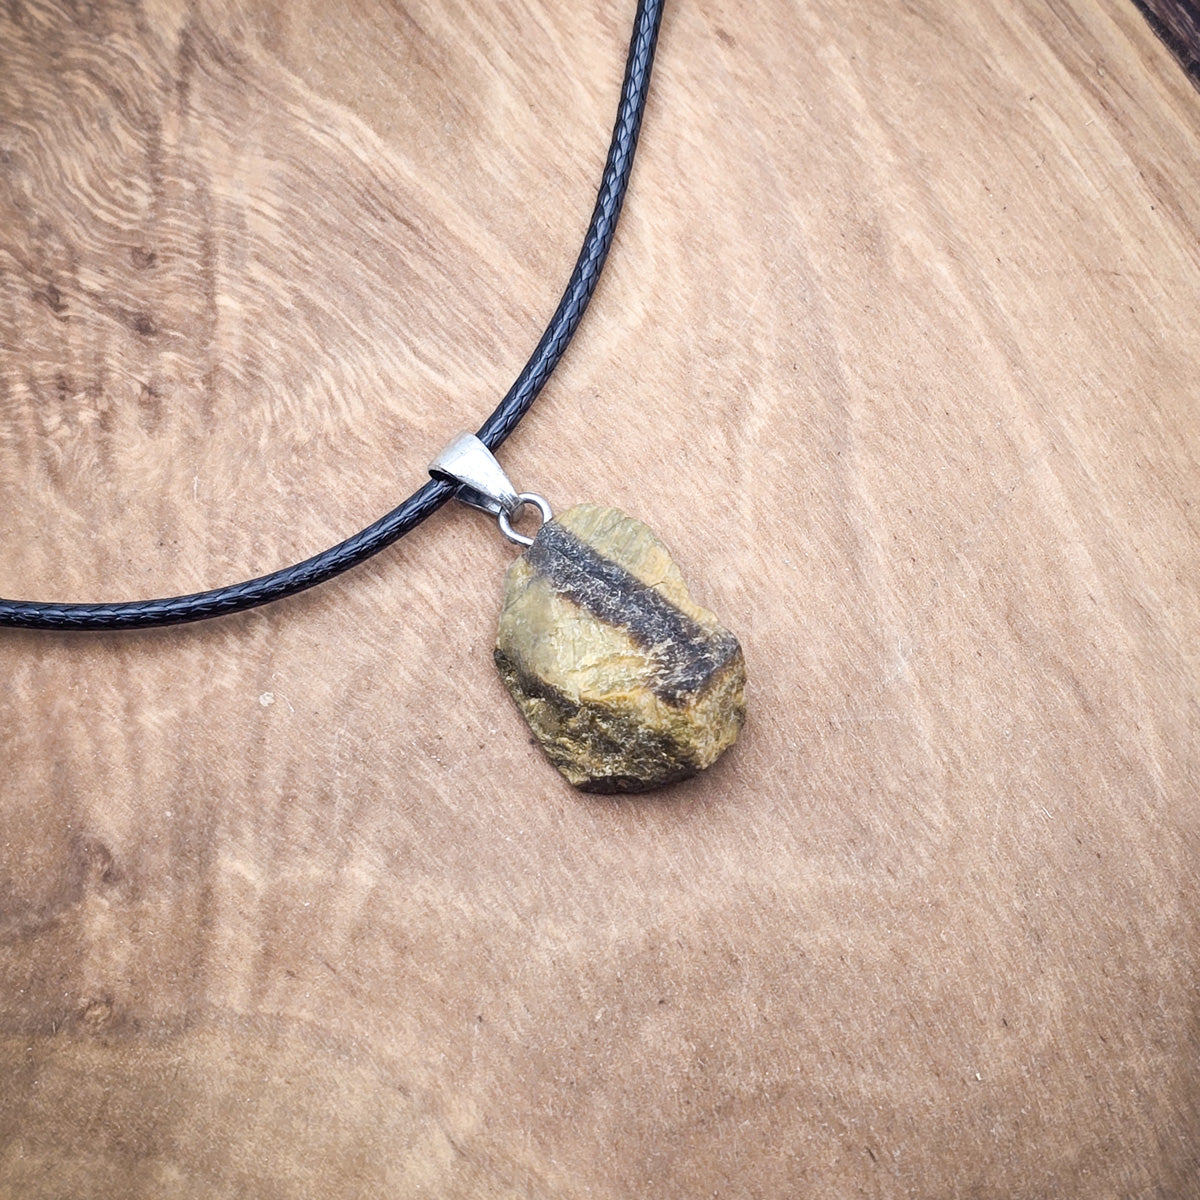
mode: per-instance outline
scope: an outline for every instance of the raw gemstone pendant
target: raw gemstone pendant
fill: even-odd
[[[736,738],[744,718],[744,659],[737,639],[691,599],[680,572],[663,545],[644,524],[613,508],[581,504],[542,525],[530,546],[508,569],[495,656],[502,678],[544,750],[570,783],[585,790],[611,792],[645,790],[689,777],[710,765]]]
[[[528,547],[507,572],[495,657],[501,676],[541,746],[568,782],[584,790],[602,792],[644,791],[688,777],[711,765],[735,740],[744,720],[745,661],[736,638],[708,611],[693,603],[678,567],[648,527],[613,508],[581,503],[555,519],[541,496],[516,493],[485,446],[471,435],[462,435],[430,466],[431,475],[459,483],[459,499],[497,515],[506,534]],[[532,540],[514,533],[509,520],[526,502],[540,506],[544,521]]]

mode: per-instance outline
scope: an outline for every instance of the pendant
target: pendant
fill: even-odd
[[[490,451],[476,436],[465,432],[454,439],[428,468],[434,478],[457,484],[456,499],[496,516],[506,538],[526,548],[508,569],[494,657],[503,681],[545,753],[571,785],[592,792],[641,792],[684,779],[711,765],[735,740],[745,718],[745,664],[738,641],[710,612],[694,603],[671,555],[647,526],[614,508],[582,503],[556,517],[542,495],[517,492]],[[511,523],[527,504],[538,509],[543,520],[533,538],[518,533]]]

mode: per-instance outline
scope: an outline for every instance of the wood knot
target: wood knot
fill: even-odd
[[[120,882],[121,872],[112,853],[103,841],[96,837],[86,836],[80,840],[78,852],[85,880],[110,886]]]
[[[114,1012],[114,1006],[112,1000],[106,996],[85,1000],[79,1010],[79,1018],[82,1025],[91,1032],[96,1033],[108,1027],[112,1023]]]
[[[149,314],[140,312],[133,315],[130,323],[135,332],[144,337],[151,338],[156,337],[159,331],[156,324]]]
[[[68,320],[67,303],[58,287],[52,283],[48,283],[44,289],[32,293],[34,300],[45,305],[55,317],[61,320]]]

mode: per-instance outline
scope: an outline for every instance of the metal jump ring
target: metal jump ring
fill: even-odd
[[[552,519],[553,515],[550,504],[545,497],[534,493],[519,493],[516,498],[516,502],[507,510],[501,510],[498,516],[499,529],[510,542],[527,547],[532,545],[534,539],[517,532],[511,524],[511,519],[517,516],[526,505],[531,504],[539,509],[543,524]]]

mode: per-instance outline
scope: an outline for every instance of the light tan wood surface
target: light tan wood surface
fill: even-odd
[[[368,566],[290,602],[203,626],[106,637],[0,632],[0,1194],[6,1197],[834,1197],[1111,1198],[1200,1196],[1199,888],[1200,97],[1130,4],[1114,0],[675,2],[669,8],[634,186],[608,272],[564,366],[501,457],[519,486],[622,506],[664,537],[701,601],[741,636],[751,678],[744,738],[708,776],[647,799],[588,799],[562,785],[531,741],[489,661],[508,546],[478,513],[448,509]],[[9,4],[0,31],[0,595],[57,600],[140,598],[232,582],[321,550],[398,503],[453,432],[477,425],[518,371],[556,300],[589,213],[615,106],[632,5],[541,1]]]

